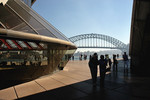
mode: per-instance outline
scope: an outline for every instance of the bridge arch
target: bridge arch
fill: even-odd
[[[78,41],[85,40],[85,42],[89,42],[89,41],[93,43],[94,44],[94,42],[97,46],[90,44],[92,45],[89,45],[83,46],[76,44],[78,48],[106,48],[115,49],[119,49],[123,51],[127,48],[127,45],[119,40],[107,35],[92,33],[88,34],[83,34],[75,36],[69,38],[70,41],[74,43]],[[102,46],[102,42],[99,42],[99,40],[104,41],[108,43],[105,43],[103,41],[103,46]],[[98,44],[101,44],[101,45],[98,46]]]

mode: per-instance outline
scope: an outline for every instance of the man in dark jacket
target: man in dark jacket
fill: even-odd
[[[98,61],[98,57],[97,53],[94,53],[89,62],[89,66],[92,78],[93,84],[93,86],[96,86],[97,78],[97,69]]]
[[[123,56],[124,64],[124,69],[128,70],[128,56],[125,51]],[[126,65],[126,69],[125,67]]]
[[[99,62],[98,60],[100,72],[100,86],[104,87],[102,86],[104,86],[104,82],[106,70],[107,62],[104,58],[104,55],[101,55],[100,58]]]

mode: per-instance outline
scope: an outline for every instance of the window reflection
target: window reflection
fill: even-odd
[[[45,50],[33,50],[17,51],[0,51],[0,67],[6,68],[7,66],[7,68],[10,67],[8,68],[23,67],[23,66],[25,67],[42,66],[48,66],[52,68],[56,68],[57,65],[59,67],[57,68],[64,67],[71,57],[72,55],[75,51],[76,50],[71,50],[55,49],[47,49]],[[48,52],[49,50],[49,54]]]
[[[17,67],[21,67],[26,66],[30,67],[31,65],[31,67],[36,66],[43,66],[48,64],[47,62],[47,58],[46,54],[43,54],[47,52],[42,51],[38,51],[34,50],[36,51],[1,51],[0,54],[0,67],[7,68],[5,67],[9,68],[8,67],[10,68],[14,68],[14,66]]]
[[[72,49],[74,50],[62,50],[62,51],[64,54],[61,60],[59,67],[61,69],[63,69],[72,56],[76,50],[77,49]]]
[[[18,42],[21,40],[15,40],[22,48],[23,49],[19,49],[13,46],[14,45],[11,41],[10,43],[11,40],[5,40],[11,45],[13,49],[8,49],[6,45],[4,44],[2,44],[3,46],[0,46],[4,48],[2,48],[0,52],[0,71],[11,69],[20,70],[24,72],[29,74],[29,76],[25,76],[27,77],[31,77],[30,75],[32,75],[32,78],[35,77],[41,76],[43,75],[50,74],[56,71],[63,69],[75,51],[75,49],[71,50],[67,50],[66,46],[64,45],[56,45],[49,43],[39,43],[24,41],[29,43],[35,48],[29,49],[22,46],[24,45],[20,45],[24,42],[20,43]],[[39,48],[36,48],[35,44],[40,44],[40,46],[42,46],[43,49]],[[4,47],[5,45],[6,46],[6,50]],[[15,75],[14,77],[16,77]],[[34,46],[33,45],[34,43]]]

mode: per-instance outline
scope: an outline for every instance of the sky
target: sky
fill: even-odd
[[[132,10],[133,0],[43,0],[36,0],[36,1],[32,7],[35,11],[50,23],[66,36],[69,38],[73,36],[84,34],[94,33],[107,35],[115,38],[125,43],[125,44],[129,43],[130,37],[131,20],[132,14]]]

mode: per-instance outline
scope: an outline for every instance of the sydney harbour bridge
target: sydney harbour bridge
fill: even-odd
[[[128,49],[127,45],[119,40],[107,35],[92,33],[88,34],[83,34],[75,36],[69,38],[70,41],[76,44],[78,48],[99,48],[114,49],[120,49],[122,51],[128,51]]]

